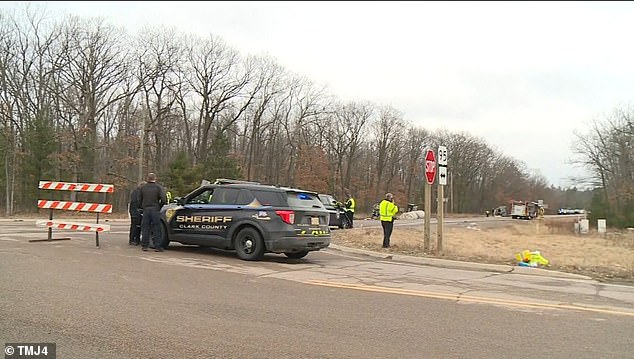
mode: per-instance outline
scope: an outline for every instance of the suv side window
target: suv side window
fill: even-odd
[[[253,194],[262,205],[267,206],[288,206],[281,192],[275,191],[256,190],[252,190]]]
[[[186,204],[207,204],[211,202],[212,196],[214,192],[214,188],[208,188],[194,195],[194,196],[187,199]]]
[[[239,194],[240,190],[235,188],[217,188],[213,195],[212,199],[211,199],[210,203],[215,204],[235,204]]]
[[[241,205],[247,205],[251,203],[253,201],[254,197],[250,190],[242,189],[239,194],[237,199],[236,204]]]

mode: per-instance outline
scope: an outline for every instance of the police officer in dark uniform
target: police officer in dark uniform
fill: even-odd
[[[142,236],[141,243],[143,251],[147,251],[150,244],[150,235],[153,236],[152,242],[156,252],[163,252],[163,244],[161,241],[160,210],[163,205],[167,203],[165,188],[156,182],[157,178],[156,173],[149,173],[147,177],[147,183],[142,186],[140,190],[140,201],[143,212],[141,225],[142,231]]]
[[[141,209],[141,202],[139,201],[140,193],[140,187],[146,183],[142,181],[131,193],[130,197],[129,208],[130,221],[129,240],[129,245],[136,246],[140,244],[141,238],[141,220],[142,216]]]

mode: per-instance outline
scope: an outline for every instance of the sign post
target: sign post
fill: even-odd
[[[431,186],[434,182],[436,174],[436,161],[434,153],[432,149],[427,149],[425,155],[425,171],[426,181],[424,194],[425,198],[424,231],[424,242],[423,249],[426,254],[430,251],[430,239],[431,235],[430,230],[431,201]]]
[[[437,219],[437,253],[441,255],[443,254],[443,238],[444,216],[444,187],[447,183],[447,148],[444,146],[438,146],[438,171],[439,175],[438,186]]]

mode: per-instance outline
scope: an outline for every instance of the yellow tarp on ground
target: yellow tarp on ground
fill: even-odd
[[[541,255],[542,254],[538,251],[523,250],[522,252],[516,253],[515,257],[518,262],[518,265],[522,265],[534,267],[540,266],[547,266],[549,263],[549,261]]]

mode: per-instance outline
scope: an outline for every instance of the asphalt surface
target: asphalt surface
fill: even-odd
[[[587,277],[530,268],[488,265],[375,253],[336,246],[295,261],[280,255],[268,255],[260,262],[241,261],[231,252],[176,245],[164,253],[146,252],[127,245],[127,221],[111,221],[113,231],[100,236],[100,247],[95,246],[95,234],[63,231],[53,237],[70,236],[70,240],[31,243],[27,240],[46,238],[46,229],[34,228],[32,221],[16,222],[0,221],[0,339],[6,342],[56,342],[59,358],[428,358],[516,358],[519,352],[554,358],[629,358],[634,330],[634,287],[601,284]]]

